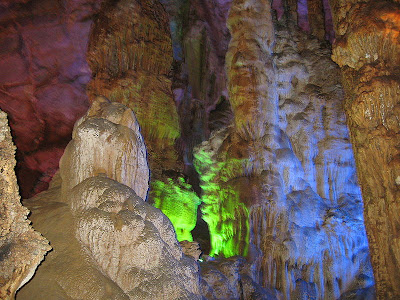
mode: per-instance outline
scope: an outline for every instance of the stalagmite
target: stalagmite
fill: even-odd
[[[400,204],[400,70],[400,0],[0,0],[0,108],[8,114],[10,130],[4,113],[0,115],[0,299],[66,299],[71,300],[128,299],[269,299],[356,299],[371,300],[375,298],[375,279],[378,299],[400,299]],[[20,202],[13,168],[15,167],[23,197],[48,190]],[[15,162],[11,134],[18,149]]]
[[[0,299],[9,300],[14,299],[15,293],[32,278],[37,267],[44,258],[45,254],[51,249],[47,240],[31,227],[30,222],[27,218],[29,212],[27,208],[21,205],[17,181],[14,170],[16,162],[14,157],[16,148],[13,144],[8,124],[7,115],[2,111],[0,111],[0,189],[1,189],[0,202]]]
[[[107,299],[200,299],[198,268],[194,260],[183,255],[171,223],[161,211],[145,202],[148,187],[149,173],[146,158],[146,149],[135,117],[131,110],[119,103],[111,103],[102,96],[94,102],[86,115],[77,122],[74,128],[72,140],[67,147],[61,160],[60,171],[53,181],[50,189],[27,201],[26,204],[31,207],[34,226],[46,232],[54,250],[50,253],[33,280],[19,293],[17,299],[86,299],[90,300]]]

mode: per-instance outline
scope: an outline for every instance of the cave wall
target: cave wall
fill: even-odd
[[[28,197],[47,188],[48,183],[58,168],[58,162],[71,136],[72,128],[76,120],[85,113],[89,105],[86,93],[86,85],[92,76],[86,58],[88,38],[93,15],[99,9],[101,1],[86,0],[80,1],[58,1],[36,0],[34,1],[1,1],[0,9],[0,108],[9,115],[11,131],[17,148],[17,174],[22,196]]]
[[[357,166],[358,175],[365,205],[364,213],[376,283],[377,295],[379,299],[395,299],[400,297],[399,275],[398,270],[400,265],[399,254],[399,201],[400,197],[399,148],[399,111],[400,107],[399,92],[399,44],[398,39],[400,27],[400,6],[398,1],[336,1],[331,1],[337,35],[337,39],[333,46],[333,59],[342,68],[343,85],[346,91],[345,110],[347,115]]]

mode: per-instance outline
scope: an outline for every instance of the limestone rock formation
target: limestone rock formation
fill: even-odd
[[[251,269],[251,265],[247,263],[243,257],[230,257],[232,258],[211,260],[200,263],[201,269],[201,288],[203,296],[207,299],[248,299],[271,300],[278,300],[276,291],[263,288],[254,280],[254,273]]]
[[[348,3],[344,1],[331,1],[333,9],[337,39],[333,48],[333,58],[342,69],[343,83],[346,93],[345,109],[347,114],[356,161],[358,174],[365,205],[364,215],[371,253],[371,259],[376,280],[377,295],[379,299],[396,299],[400,297],[400,275],[398,271],[400,267],[399,221],[400,207],[400,164],[399,139],[400,121],[399,72],[398,68],[400,51],[398,38],[400,31],[400,6],[398,1],[352,1]]]
[[[58,168],[58,163],[70,138],[75,121],[93,104],[87,115],[76,123],[72,141],[65,151],[60,170],[46,192],[24,202],[32,212],[33,227],[49,239],[53,248],[30,282],[17,292],[17,299],[198,299],[202,297],[213,299],[374,299],[374,283],[364,225],[365,218],[379,299],[400,299],[399,205],[400,193],[399,50],[400,0],[159,0],[0,0],[0,108],[9,114],[11,131],[17,148],[17,172],[23,198],[44,190]],[[49,247],[45,238],[30,229],[26,209],[20,206],[13,170],[15,163],[8,129],[0,129],[0,184],[3,189],[0,216],[0,298],[12,298],[15,291],[29,279]],[[191,240],[194,225],[202,246],[208,243],[208,227],[211,234],[211,254],[220,257],[200,263],[202,278],[199,286],[198,268],[199,246],[192,242],[182,242],[183,255],[169,219],[144,201],[149,198],[170,217],[179,237]],[[342,70],[342,84],[339,69],[331,60],[330,46],[324,39],[334,41],[331,6],[336,32],[332,58]],[[347,113],[355,159],[351,147],[343,107]],[[148,197],[149,175],[147,158],[151,169],[152,187]],[[365,204],[364,217],[360,190],[357,181],[361,184]],[[98,95],[104,95],[121,104],[111,103]],[[0,112],[0,125],[5,124],[5,117]],[[143,140],[136,117],[142,126]],[[357,163],[358,178],[353,170]],[[134,110],[135,116],[122,103]]]
[[[48,245],[48,241],[30,226],[30,222],[27,218],[29,211],[20,203],[20,199],[16,177],[14,171],[15,163],[15,147],[12,140],[8,124],[7,115],[2,111],[0,111],[0,186],[1,190],[0,203],[0,295],[0,299],[14,299],[16,291],[31,279],[37,267],[43,259],[45,254],[52,248]]]
[[[190,242],[186,240],[180,242],[180,245],[182,248],[183,253],[187,256],[194,258],[195,260],[199,260],[200,257],[202,253],[199,243],[195,242]]]
[[[68,146],[60,163],[60,175],[53,180],[51,189],[26,202],[32,209],[32,216],[35,227],[43,229],[49,237],[54,249],[38,271],[35,277],[18,295],[17,299],[48,298],[85,299],[200,299],[198,267],[194,260],[184,256],[176,238],[171,222],[157,209],[148,204],[141,198],[146,196],[149,177],[145,147],[135,118],[131,110],[118,103],[110,103],[103,97],[94,102],[87,114],[77,122],[73,134],[73,139]],[[51,290],[43,289],[44,285],[51,285]]]
[[[94,76],[88,86],[88,91],[91,102],[95,99],[97,95],[103,95],[113,101],[120,102],[133,110],[139,121],[149,154],[149,162],[152,173],[152,179],[161,179],[163,170],[172,170],[179,172],[182,168],[179,162],[174,146],[175,141],[180,135],[180,126],[171,88],[172,47],[167,14],[161,4],[154,0],[122,0],[118,1],[105,1],[92,29],[88,49],[88,61]]]
[[[108,99],[99,97],[93,104],[87,113],[85,118],[78,120],[73,131],[73,139],[68,145],[60,162],[60,174],[63,181],[62,188],[63,195],[68,196],[71,189],[86,179],[104,173],[106,176],[132,188],[142,200],[146,198],[148,188],[149,170],[147,165],[146,148],[139,129],[139,125],[133,113],[122,104],[117,104],[110,105]]]
[[[330,59],[330,51],[321,41],[308,35],[293,25],[294,19],[284,17],[278,22],[274,20],[269,1],[233,1],[228,22],[232,37],[227,56],[229,98],[234,112],[234,124],[216,132],[195,150],[196,164],[200,174],[204,205],[203,212],[210,229],[212,249],[212,254],[228,256],[248,254],[256,270],[260,270],[261,277],[255,279],[265,287],[276,288],[284,299],[296,299],[307,296],[319,299],[336,299],[349,291],[371,287],[374,283],[368,255],[368,246],[363,223],[361,195],[355,174],[354,159],[341,106],[343,92],[340,86],[338,69]]]
[[[274,27],[272,16],[272,10],[269,1],[257,1],[250,6],[246,1],[233,2],[228,20],[228,25],[232,35],[226,59],[226,66],[228,73],[228,82],[229,98],[234,114],[235,128],[240,136],[245,140],[254,140],[259,139],[267,134],[268,129],[273,130],[273,126],[266,126],[266,124],[276,124],[278,116],[277,111],[277,103],[278,99],[276,90],[276,76],[274,76],[274,67],[272,63],[272,50],[275,42]]]

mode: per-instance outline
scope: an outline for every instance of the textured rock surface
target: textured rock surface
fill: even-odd
[[[398,38],[400,31],[400,6],[398,1],[336,1],[331,1],[334,14],[335,26],[338,36],[333,51],[333,59],[341,66],[346,94],[345,109],[347,114],[357,165],[357,169],[365,205],[364,215],[371,253],[371,259],[376,280],[377,293],[378,299],[395,299],[400,297],[400,275],[398,271],[400,267],[400,238],[398,229],[400,222],[398,217],[400,212],[400,172],[399,131],[400,101],[399,92],[400,74],[398,69],[400,48]]]
[[[171,88],[172,46],[167,15],[163,7],[157,0],[122,0],[120,1],[106,1],[92,28],[88,52],[88,61],[93,73],[93,77],[88,86],[88,91],[91,101],[98,95],[103,95],[114,101],[120,102],[129,107],[134,111],[141,126],[144,138],[149,151],[149,161],[153,179],[162,177],[162,170],[170,170],[179,171],[183,168],[179,163],[177,154],[174,148],[175,139],[180,136],[180,126]]]
[[[202,253],[199,243],[195,242],[190,242],[185,240],[180,242],[180,245],[182,248],[183,253],[187,256],[194,258],[195,260],[199,260],[200,257]]]
[[[72,128],[76,120],[85,113],[88,107],[88,102],[85,88],[92,74],[86,61],[87,43],[91,23],[90,19],[98,9],[101,1],[93,0],[73,0],[61,1],[33,0],[31,1],[1,1],[0,6],[0,108],[9,115],[11,129],[17,148],[17,176],[21,179],[20,186],[23,197],[28,197],[47,188],[48,183],[58,167],[58,162],[64,149],[71,137]]]
[[[76,124],[73,133],[73,139],[68,145],[60,162],[60,174],[63,181],[62,188],[62,194],[69,198],[69,191],[84,180],[90,177],[102,174],[132,188],[142,200],[146,198],[148,188],[149,170],[147,165],[146,148],[143,139],[140,133],[139,125],[133,113],[123,105],[118,103],[110,105],[108,99],[99,97],[93,104],[87,113],[85,118],[80,119]]]
[[[89,87],[92,100],[100,93],[133,107],[144,126],[145,139],[149,141],[154,177],[179,179],[183,168],[173,145],[179,134],[178,149],[184,160],[184,172],[198,191],[191,153],[193,146],[208,138],[210,131],[226,127],[235,111],[235,125],[218,132],[198,150],[199,169],[203,182],[205,207],[203,211],[213,234],[213,252],[228,255],[248,252],[256,271],[263,270],[263,277],[256,272],[252,279],[281,292],[285,298],[366,298],[374,296],[362,223],[361,200],[353,170],[354,165],[344,118],[340,111],[342,95],[335,66],[329,60],[329,52],[319,41],[333,38],[328,0],[236,1],[229,22],[233,37],[228,56],[229,96],[227,92],[224,67],[229,35],[225,22],[230,1],[163,1],[170,16],[171,40],[166,14],[160,4],[152,1],[42,0],[2,0],[0,4],[0,107],[10,114],[10,124],[18,149],[18,172],[24,195],[43,189],[55,171],[76,119],[88,106],[85,90],[90,74],[85,58],[91,20],[104,1],[91,35],[89,59],[96,76]],[[333,57],[342,68],[346,94],[346,105],[366,206],[365,211],[378,286],[378,296],[383,299],[398,298],[398,204],[400,178],[398,172],[398,57],[399,1],[353,1],[331,0],[338,35]],[[114,261],[108,269],[103,260],[81,251],[81,242],[86,249],[97,249],[88,235],[95,232],[93,211],[98,210],[107,221],[106,232],[112,232],[129,223],[134,203],[141,203],[131,191],[106,178],[111,177],[131,187],[143,198],[146,194],[143,177],[132,178],[134,170],[147,177],[143,162],[143,151],[138,149],[135,157],[127,158],[124,150],[142,145],[142,140],[122,142],[136,131],[134,123],[119,125],[123,114],[116,113],[117,119],[98,121],[98,116],[83,127],[78,148],[91,140],[99,126],[108,125],[109,133],[99,134],[99,140],[115,145],[98,167],[92,168],[93,156],[79,156],[69,148],[69,162],[75,167],[62,170],[63,190],[57,177],[50,191],[29,202],[39,229],[49,237],[58,252],[54,251],[44,266],[33,281],[54,298],[127,298],[129,279],[117,279],[124,273]],[[96,192],[90,206],[81,205],[81,188],[107,184],[107,192]],[[220,293],[209,283],[210,297],[230,297],[227,289]],[[19,296],[44,298],[37,290],[26,289]],[[82,234],[78,242],[74,231],[59,234],[65,229],[80,225]],[[74,210],[66,195],[76,185]],[[318,40],[299,33],[292,23],[315,36]],[[74,169],[84,163],[89,168],[76,174]],[[271,1],[280,22],[276,23],[270,9]],[[96,156],[105,154],[101,149],[92,148]],[[110,242],[114,251],[123,253],[119,246]],[[101,287],[86,289],[94,280]],[[137,225],[147,219],[139,214]],[[76,221],[79,216],[88,216],[86,221]],[[122,165],[126,165],[126,172],[119,172]],[[108,195],[119,195],[112,202]],[[227,287],[232,283],[221,277]],[[70,252],[79,259],[70,260]],[[80,274],[79,284],[73,274]],[[58,274],[62,268],[68,276]]]
[[[250,266],[243,257],[230,257],[232,258],[211,260],[201,263],[201,288],[203,296],[207,299],[246,299],[273,300],[278,299],[276,291],[262,288],[261,286],[254,281],[254,275]]]
[[[234,125],[216,132],[196,150],[197,168],[202,178],[204,217],[210,228],[212,253],[228,256],[248,253],[256,269],[262,271],[262,275],[256,278],[263,286],[277,289],[285,299],[297,299],[303,297],[325,299],[338,298],[344,293],[373,285],[373,279],[368,254],[368,247],[363,222],[361,194],[356,182],[354,162],[345,121],[344,113],[340,110],[343,92],[340,86],[338,69],[330,59],[330,51],[317,39],[309,36],[292,25],[295,20],[284,17],[277,23],[272,16],[269,1],[234,1],[228,21],[232,37],[227,56],[230,101],[234,112]]]
[[[97,100],[85,116],[77,122],[73,134],[74,139],[70,142],[61,161],[59,178],[54,179],[50,190],[38,195],[27,202],[31,209],[35,227],[42,228],[48,235],[54,249],[43,264],[35,277],[18,295],[18,299],[31,299],[32,295],[39,298],[93,299],[200,299],[199,286],[198,267],[194,260],[185,257],[177,241],[171,222],[157,209],[144,202],[138,195],[146,196],[149,175],[147,165],[140,162],[141,154],[145,154],[145,149],[133,112],[120,104],[110,104],[103,98]],[[107,158],[113,156],[113,152],[121,154],[123,150],[124,157],[115,160],[124,162],[117,165],[107,163]],[[85,170],[93,171],[69,173],[68,169],[72,169],[78,158]],[[114,138],[120,138],[120,145],[130,145],[131,148],[120,149],[116,148]],[[103,150],[96,153],[96,160],[92,161],[83,159],[93,155],[94,148]],[[126,168],[132,168],[129,176],[121,176]],[[51,286],[50,290],[42,288],[45,284]]]
[[[12,141],[7,116],[4,112],[0,111],[0,187],[1,191],[0,204],[0,223],[1,227],[0,234],[0,299],[14,299],[15,294],[18,289],[31,279],[39,263],[43,260],[44,256],[51,248],[48,244],[48,241],[30,226],[30,222],[27,218],[29,211],[21,205],[17,182],[14,169],[16,163],[15,158],[15,147]]]
[[[211,131],[231,123],[232,115],[228,99],[226,84],[225,58],[230,36],[226,24],[227,15],[231,1],[212,1],[206,0],[178,1],[165,0],[162,1],[169,15],[174,58],[173,71],[173,87],[174,98],[180,119],[181,129],[181,135],[177,143],[178,149],[184,160],[184,173],[189,177],[189,181],[199,193],[198,177],[194,169],[192,151],[194,146],[207,139]]]

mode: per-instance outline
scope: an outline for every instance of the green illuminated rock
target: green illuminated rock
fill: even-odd
[[[227,129],[219,130],[211,136],[209,142],[205,142],[195,148],[195,166],[200,175],[201,182],[203,207],[202,208],[203,218],[209,226],[211,242],[211,249],[210,256],[221,256],[230,257],[236,255],[247,255],[249,240],[249,212],[245,204],[241,201],[244,197],[243,193],[237,183],[241,181],[242,176],[249,159],[243,159],[233,158],[230,154],[225,151],[217,152],[229,135],[230,127]]]
[[[182,177],[180,177],[175,181],[169,177],[166,182],[160,181],[158,180],[152,183],[152,189],[151,193],[154,200],[154,205],[158,208],[171,220],[176,232],[178,241],[186,240],[191,242],[193,239],[191,233],[196,225],[197,217],[197,208],[201,201],[194,191],[192,191],[190,184],[186,183]]]

